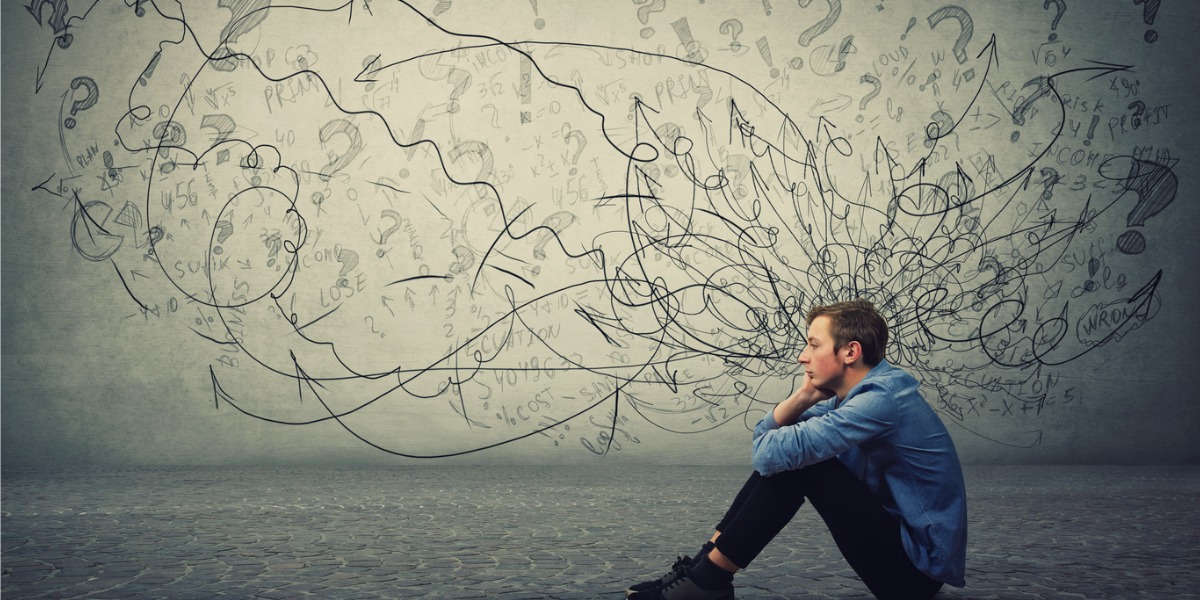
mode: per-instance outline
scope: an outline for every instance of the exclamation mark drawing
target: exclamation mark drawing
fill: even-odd
[[[545,20],[539,16],[538,9],[538,0],[529,0],[536,18],[534,25],[537,30],[543,30],[545,27]]]
[[[1087,135],[1087,139],[1082,142],[1086,146],[1090,146],[1091,142],[1094,137],[1095,130],[1101,118],[1097,115],[1093,115]]]
[[[770,76],[773,78],[777,78],[780,74],[780,70],[774,66],[768,40],[765,36],[760,38],[756,41],[756,45],[761,55],[768,66],[771,67]]]
[[[675,31],[677,36],[686,49],[688,58],[691,62],[702,62],[703,58],[700,54],[698,45],[694,39],[687,18],[685,17],[671,23]]]
[[[153,74],[161,58],[161,51],[155,53],[153,57],[139,78],[138,83],[143,86],[147,85],[150,78]]]

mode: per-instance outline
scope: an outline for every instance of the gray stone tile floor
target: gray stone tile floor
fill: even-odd
[[[469,467],[178,469],[6,471],[0,480],[0,595],[4,598],[297,598],[370,599],[382,598],[619,599],[627,584],[661,575],[678,554],[691,554],[703,542],[748,473],[745,468],[621,466],[600,464],[580,467]],[[966,469],[971,525],[967,588],[945,588],[939,599],[1200,598],[1200,466],[1165,467],[1029,466],[971,466]],[[824,598],[865,599],[872,597],[845,564],[814,511],[806,506],[757,561],[735,578],[738,599]]]

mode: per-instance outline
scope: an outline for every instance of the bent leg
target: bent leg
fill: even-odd
[[[751,475],[717,528],[720,534],[715,541],[717,550],[741,569],[747,567],[793,517],[805,500],[801,469],[766,477],[756,472]]]
[[[886,510],[878,497],[839,460],[834,459],[808,467],[806,495],[824,521],[844,558],[877,598],[884,600],[925,600],[931,597],[942,587],[942,583],[928,577],[913,565],[903,546],[899,520]]]
[[[718,527],[717,550],[742,569],[751,563],[793,517],[807,497],[825,522],[843,556],[872,592],[880,599],[928,599],[943,585],[914,568],[903,547],[899,523],[861,481],[837,458],[766,478],[755,472],[743,487]]]

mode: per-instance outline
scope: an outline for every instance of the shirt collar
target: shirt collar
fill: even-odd
[[[834,397],[834,406],[838,407],[841,403],[857,394],[862,385],[872,379],[880,376],[894,369],[894,367],[885,359],[871,369],[858,384],[855,385],[847,394],[845,398]]]

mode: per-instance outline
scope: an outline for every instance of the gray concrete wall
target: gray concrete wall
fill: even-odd
[[[968,463],[1191,463],[1200,458],[1192,361],[1197,241],[1193,45],[1198,13],[1190,3],[962,2],[685,2],[606,3],[505,0],[480,8],[459,2],[373,3],[309,10],[246,2],[227,7],[122,2],[3,4],[3,459],[5,466],[410,463],[428,459],[472,463],[746,463],[750,427],[795,381],[807,306],[858,295],[874,299],[894,325],[888,359],[917,373]]]

